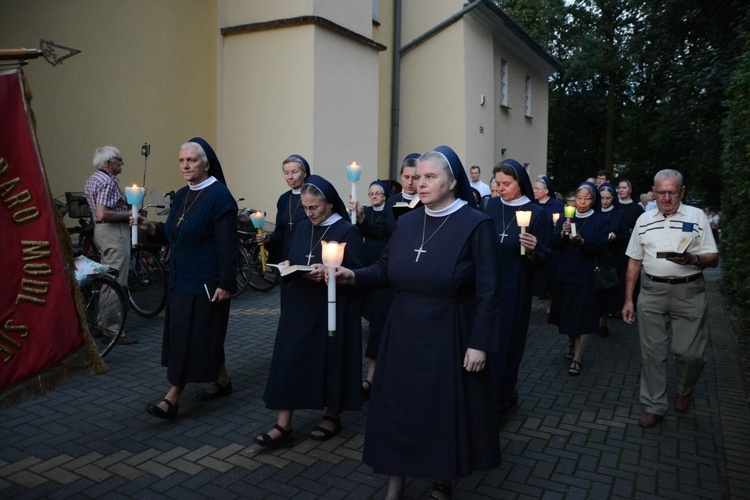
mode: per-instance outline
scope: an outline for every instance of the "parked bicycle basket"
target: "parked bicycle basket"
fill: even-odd
[[[67,212],[68,216],[74,219],[85,218],[91,218],[92,214],[90,208],[83,192],[66,192],[65,194],[67,206]]]

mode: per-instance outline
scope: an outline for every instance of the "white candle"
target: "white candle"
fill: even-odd
[[[346,167],[348,180],[351,182],[351,198],[352,202],[355,207],[351,212],[351,223],[355,225],[357,221],[356,200],[357,202],[356,187],[356,182],[360,180],[361,172],[361,166],[355,161]]]
[[[131,213],[133,220],[133,224],[131,227],[131,241],[132,247],[137,247],[138,243],[138,216],[139,210],[142,205],[145,192],[145,188],[136,186],[135,184],[131,187],[125,187],[127,201],[131,206]]]
[[[522,235],[524,234],[526,228],[530,223],[532,212],[530,211],[522,211],[518,210],[516,214],[517,223],[519,227]],[[525,248],[522,243],[520,250],[521,255],[525,255]]]
[[[344,250],[346,243],[328,242],[322,241],[322,260],[327,269],[328,277],[328,335],[332,337],[336,335],[336,293],[335,268],[341,265],[343,258]]]

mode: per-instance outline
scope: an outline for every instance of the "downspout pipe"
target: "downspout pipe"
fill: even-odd
[[[401,26],[402,0],[395,0],[394,25],[394,47],[400,47],[394,54],[393,60],[392,95],[391,160],[390,166],[391,174],[391,179],[399,179],[400,162],[398,157],[400,109],[400,65],[401,57],[409,51],[423,43],[460,19],[472,10],[480,5],[483,0],[475,0],[468,4],[464,8],[405,45],[401,48]]]

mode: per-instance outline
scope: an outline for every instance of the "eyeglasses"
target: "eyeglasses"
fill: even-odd
[[[576,200],[583,201],[592,201],[593,199],[592,197],[588,197],[576,196]]]
[[[111,158],[111,160],[115,160],[121,163],[124,163],[121,157],[120,157],[115,156]]]
[[[380,196],[384,196],[384,193],[382,192],[370,192],[367,194],[371,197]]]
[[[673,191],[654,191],[655,195],[660,198],[664,198],[668,195],[671,197],[677,197],[680,193],[681,190],[677,190]]]

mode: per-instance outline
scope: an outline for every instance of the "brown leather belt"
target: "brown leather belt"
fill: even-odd
[[[646,274],[647,277],[656,282],[662,283],[673,284],[685,284],[696,280],[702,277],[702,273],[698,273],[690,276],[684,277],[659,277]]]

